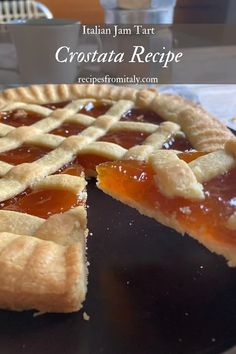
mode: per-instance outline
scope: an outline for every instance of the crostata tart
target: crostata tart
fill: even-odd
[[[235,187],[236,167],[236,141],[233,134],[223,125],[200,107],[180,97],[151,90],[140,90],[102,85],[41,85],[5,90],[0,95],[0,262],[1,267],[0,282],[0,307],[14,310],[36,309],[42,312],[69,312],[79,310],[86,295],[87,272],[85,251],[87,234],[86,221],[86,177],[98,177],[98,187],[114,197],[182,233],[187,232],[213,251],[226,257],[231,265],[236,266],[236,191]]]

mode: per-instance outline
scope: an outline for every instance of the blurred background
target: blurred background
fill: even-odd
[[[225,24],[236,24],[236,0],[59,0],[0,0],[0,90],[12,85],[36,82],[29,69],[41,77],[36,83],[43,83],[43,77],[40,72],[40,65],[43,61],[39,52],[46,53],[45,44],[50,41],[48,35],[46,36],[39,30],[37,42],[34,38],[27,40],[25,31],[17,40],[18,31],[11,37],[6,23],[10,23],[14,20],[43,18],[52,19],[62,19],[79,20],[83,24],[129,24],[133,23],[152,24],[201,24],[201,26],[176,26],[180,29],[173,33],[168,29],[163,31],[163,42],[158,38],[139,37],[143,44],[152,51],[156,50],[158,43],[162,44],[170,43],[171,47],[185,50],[185,60],[176,67],[161,72],[159,76],[159,84],[191,84],[191,90],[206,108],[223,119],[230,120],[235,114],[236,109],[231,90],[236,93],[236,85],[231,86],[235,81],[232,74],[235,70],[236,47],[235,40],[235,26],[221,26]],[[67,82],[76,82],[79,77],[103,77],[106,73],[115,78],[122,74],[130,75],[141,72],[145,76],[155,76],[160,73],[156,68],[143,65],[142,70],[134,65],[128,67],[125,63],[121,68],[113,64],[109,65],[95,65],[85,66],[79,65],[76,69],[74,80],[70,81],[67,71],[69,67],[64,69]],[[88,52],[97,48],[97,43],[93,40],[91,44],[86,37],[80,36],[79,45],[80,51]],[[127,42],[124,35],[121,42],[109,45],[121,52],[123,47],[128,51],[131,43]],[[20,58],[26,68],[27,74],[31,78],[31,82],[23,78],[23,70],[20,64]],[[214,95],[212,95],[212,86],[195,84],[228,84],[214,89]],[[110,38],[104,36],[103,47],[107,50]],[[18,41],[24,50],[16,51],[15,45]],[[33,52],[37,58],[30,64],[29,62]],[[202,24],[221,24],[220,26],[209,26],[205,28]],[[61,32],[54,37],[62,40]],[[235,129],[236,125],[235,119],[230,126]],[[56,82],[47,76],[45,78],[51,82]],[[27,31],[30,38],[32,28]],[[219,105],[220,100],[228,104]],[[202,33],[198,32],[201,27]],[[76,48],[78,43],[76,37]],[[53,39],[52,43],[57,43]]]
[[[236,22],[236,0],[177,0],[174,16],[174,23],[225,23]],[[100,23],[104,23],[104,14],[102,6],[100,4],[99,0],[68,0],[64,1],[52,0],[43,0],[42,2],[52,11],[54,17],[65,18],[73,18],[80,19],[81,22],[91,24]],[[139,0],[135,0],[135,4],[139,2]]]
[[[79,19],[82,23],[95,24],[107,22],[104,13],[104,8],[109,8],[113,7],[122,8],[145,8],[164,7],[169,6],[176,1],[176,5],[174,13],[174,23],[236,23],[236,0],[88,0],[43,0],[39,2],[47,8],[52,13],[53,17],[58,18]],[[4,22],[2,15],[12,11],[12,9],[8,9],[8,4],[13,3],[15,8],[20,7],[22,13],[24,12],[25,2],[35,2],[28,0],[0,0],[0,23]]]

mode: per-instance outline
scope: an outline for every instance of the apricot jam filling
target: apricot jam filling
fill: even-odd
[[[59,135],[64,137],[68,137],[72,135],[76,135],[78,134],[86,128],[84,125],[70,122],[66,122],[62,124],[62,125],[55,129],[50,132],[50,134],[52,134]]]
[[[188,163],[189,163],[194,160],[198,158],[207,154],[206,152],[198,151],[192,151],[188,152],[183,152],[178,154],[179,159],[181,159]]]
[[[62,213],[76,206],[83,204],[83,201],[78,199],[75,193],[71,192],[72,191],[58,189],[42,190],[33,191],[29,189],[14,198],[5,202],[1,202],[1,210],[9,210],[24,213],[47,219],[51,215],[58,213]]]
[[[63,102],[50,103],[42,105],[44,107],[48,108],[52,110],[54,110],[66,107],[68,104],[72,102],[73,101],[61,101]]]
[[[131,148],[133,146],[140,144],[147,138],[149,134],[141,132],[129,131],[124,131],[111,131],[106,134],[106,135],[99,139],[99,141],[102,141],[114,143],[123,147],[127,149]]]
[[[166,150],[173,149],[171,150],[187,151],[191,151],[195,149],[193,147],[187,138],[183,136],[179,135],[174,135],[176,136],[173,136],[163,144],[162,149]]]
[[[163,122],[164,121],[162,117],[153,111],[150,110],[145,108],[133,108],[124,113],[125,114],[121,117],[121,121],[127,121],[146,122],[155,124],[159,124]]]
[[[174,217],[183,228],[189,233],[193,235],[231,244],[236,244],[236,232],[227,228],[226,223],[228,219],[236,210],[236,168],[205,183],[204,186],[205,199],[202,201],[193,201],[179,197],[173,198],[167,198],[159,191],[154,179],[154,172],[151,165],[133,160],[105,163],[97,167],[100,188],[111,194],[113,196],[132,205],[133,203],[144,210],[150,211],[158,216],[158,211],[168,217]]]
[[[100,164],[105,162],[110,161],[108,158],[91,154],[81,154],[76,157],[74,161],[74,164],[78,166],[78,165],[83,166],[84,170],[87,171],[96,171],[96,166]]]
[[[96,118],[101,115],[105,114],[107,111],[112,105],[106,102],[100,101],[96,101],[94,102],[89,102],[78,112],[80,113],[88,115],[93,117]],[[62,102],[50,103],[42,105],[42,106],[50,109],[53,110],[57,109],[64,108],[73,101],[64,101]]]
[[[56,170],[55,174],[66,174],[74,176],[79,176],[77,177],[83,176],[84,168],[79,164],[73,161],[72,161],[65,165],[57,171]]]
[[[87,172],[96,171],[96,166],[102,163],[110,161],[108,158],[94,155],[92,154],[81,154],[83,155],[79,155],[73,160],[54,173],[57,174],[66,174],[76,176],[84,176],[84,171]]]
[[[23,163],[29,163],[37,160],[45,155],[49,152],[51,151],[51,149],[41,146],[37,146],[24,144],[19,147],[15,149],[0,153],[0,161],[3,161],[13,165],[17,165]]]
[[[94,102],[90,102],[83,107],[79,112],[79,113],[91,116],[91,117],[96,118],[100,116],[101,115],[103,115],[111,108],[112,104],[100,101],[96,101]]]
[[[0,203],[0,209],[4,210],[8,210],[20,212],[25,213],[46,219],[51,215],[64,212],[72,208],[80,205],[84,205],[85,201],[79,198],[76,194],[71,191],[59,189],[52,189],[38,190],[34,191],[29,188],[24,191],[16,196],[10,199]],[[81,165],[71,162],[64,166],[55,173],[67,174],[75,176],[81,176],[83,173],[83,169]]]
[[[96,101],[94,102],[90,102],[82,108],[79,112],[80,113],[96,118],[101,115],[105,114],[107,111],[111,106],[112,105],[104,102]],[[87,127],[83,125],[78,123],[70,122],[64,122],[62,125],[55,129],[50,132],[52,134],[68,137],[72,135],[76,135],[78,134],[85,129]],[[50,108],[55,107],[54,109],[59,108],[54,105],[50,104],[46,106]]]
[[[37,112],[26,111],[23,109],[15,109],[17,110],[9,111],[5,111],[0,112],[0,123],[2,123],[16,127],[25,126],[29,126],[44,118],[41,114],[35,113]]]

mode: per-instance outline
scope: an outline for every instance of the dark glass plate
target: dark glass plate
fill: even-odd
[[[0,353],[9,354],[29,354],[33,353],[54,354],[155,354],[172,354],[219,353],[236,344],[236,270],[228,267],[224,259],[211,253],[195,241],[187,236],[182,236],[116,201],[96,189],[94,182],[90,182],[88,189],[89,201],[89,229],[94,234],[88,237],[88,256],[91,264],[90,269],[88,296],[83,308],[90,316],[90,321],[83,321],[83,310],[77,313],[65,315],[55,314],[45,315],[33,318],[31,312],[20,313],[4,311],[0,311]]]

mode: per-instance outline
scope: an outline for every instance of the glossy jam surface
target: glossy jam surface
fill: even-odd
[[[44,118],[42,115],[34,112],[28,111],[26,111],[22,109],[18,109],[12,111],[0,112],[0,123],[2,123],[16,127],[25,126],[29,126]]]
[[[91,102],[84,106],[79,112],[80,113],[85,114],[94,118],[96,118],[101,115],[105,114],[107,111],[111,106],[110,104],[103,102],[98,101],[94,102]],[[77,135],[87,127],[83,125],[71,122],[64,122],[62,125],[50,132],[52,134],[59,135],[64,137],[68,137],[72,135]]]
[[[79,164],[73,161],[65,165],[57,171],[56,170],[55,174],[61,174],[59,173],[66,174],[81,177],[79,176],[83,176],[84,168]]]
[[[60,102],[52,103],[45,104],[42,106],[53,110],[54,110],[58,109],[63,108],[69,104],[70,103],[72,102],[70,101],[62,101],[64,102]]]
[[[131,148],[133,146],[140,144],[147,138],[149,134],[148,134],[140,132],[131,131],[133,132],[127,131],[118,131],[114,132],[110,131],[106,135],[99,139],[99,141],[104,141],[114,143],[119,145],[127,149]]]
[[[168,198],[159,192],[154,180],[154,173],[150,165],[136,161],[121,161],[117,162],[106,163],[97,167],[101,188],[122,200],[128,203],[135,203],[145,209],[145,208],[152,211],[159,210],[165,215],[169,217],[175,216],[179,223],[186,229],[188,233],[207,239],[214,239],[222,242],[236,244],[236,232],[227,228],[225,224],[228,219],[236,210],[236,168],[221,176],[215,178],[208,182],[204,183],[205,200],[201,201],[193,201],[182,198]]]
[[[179,159],[181,159],[188,163],[189,163],[194,160],[198,158],[207,154],[206,152],[198,151],[192,151],[188,152],[183,152],[178,154]]]
[[[23,197],[29,194],[30,193],[30,189],[28,187],[26,190],[12,198],[2,202],[0,202],[0,209],[7,210],[11,210],[11,205],[18,203],[19,200]]]
[[[24,191],[16,196],[10,199],[0,203],[0,209],[4,210],[8,210],[20,212],[25,213],[43,218],[47,218],[51,215],[64,212],[76,206],[80,205],[84,205],[85,201],[79,199],[74,192],[66,190],[60,189],[46,189],[33,191],[29,188]],[[54,173],[57,174],[66,174],[76,176],[83,176],[83,170],[82,166],[74,162],[70,162]]]
[[[187,138],[179,135],[177,135],[172,137],[169,140],[163,144],[162,149],[167,150],[171,150],[169,149],[183,151],[191,151],[194,149],[193,147]]]
[[[106,113],[112,105],[108,103],[100,101],[96,101],[94,102],[90,102],[82,108],[79,112],[79,113],[91,116],[91,117],[96,118]]]
[[[104,157],[94,155],[90,154],[85,154],[81,155],[78,155],[74,161],[74,164],[77,165],[83,166],[85,172],[89,172],[94,171],[95,174],[96,172],[96,166],[102,163],[109,161],[109,159]]]
[[[29,190],[24,192],[20,195],[6,202],[0,203],[3,205],[2,208],[4,210],[8,210],[20,212],[25,213],[43,218],[47,218],[51,215],[64,212],[75,206],[82,204],[82,201],[78,201],[77,196],[72,192],[67,190],[53,189],[47,190],[31,191]]]
[[[76,135],[78,134],[86,128],[86,127],[80,124],[73,123],[67,122],[66,122],[62,124],[62,125],[50,132],[50,134],[61,135],[59,136],[67,137],[72,135]]]
[[[121,121],[127,121],[146,122],[155,124],[159,124],[163,122],[164,121],[161,116],[154,112],[148,109],[142,108],[133,108],[128,111],[121,117]]]
[[[45,155],[52,150],[46,147],[29,145],[23,144],[25,145],[22,145],[18,148],[8,151],[0,153],[0,161],[3,161],[13,165],[17,165],[23,163],[29,163],[37,160]]]

